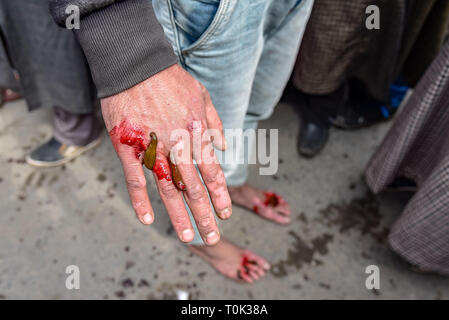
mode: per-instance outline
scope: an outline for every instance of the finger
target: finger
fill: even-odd
[[[154,212],[149,199],[146,187],[146,180],[140,160],[137,158],[132,150],[127,150],[122,152],[118,152],[124,172],[126,184],[132,205],[139,220],[144,224],[151,224],[154,220]]]
[[[156,160],[153,169],[153,173],[160,196],[166,208],[174,229],[176,232],[180,240],[184,242],[189,242],[193,240],[194,236],[193,228],[183,200],[182,194],[172,182],[169,164],[167,158],[158,151],[156,154]]]
[[[226,140],[224,135],[222,123],[220,118],[213,104],[209,94],[205,88],[204,95],[203,93],[206,111],[206,116],[207,124],[208,128],[218,130],[218,134],[213,136],[213,143],[216,148],[223,151],[226,150],[227,146]]]
[[[215,155],[214,149],[213,149],[209,140],[205,139],[203,142],[202,150],[203,150],[201,159],[196,159],[197,154],[194,154],[200,172],[208,191],[213,205],[218,217],[224,220],[229,218],[232,213],[232,205],[230,196],[228,191],[224,174],[221,167],[218,162]],[[208,153],[205,157],[205,153]]]
[[[207,245],[214,245],[219,241],[220,237],[219,231],[212,210],[207,192],[201,181],[195,166],[191,160],[187,162],[178,158],[178,152],[174,152],[172,159],[178,167],[186,188],[184,195],[186,201],[191,210],[200,234]]]

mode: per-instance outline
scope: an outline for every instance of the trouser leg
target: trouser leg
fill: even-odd
[[[177,0],[166,1],[154,0],[153,4],[157,16],[163,27],[166,34],[185,69],[208,89],[215,107],[221,119],[227,136],[231,129],[240,129],[257,127],[257,121],[268,116],[279,98],[291,72],[302,33],[310,13],[312,0],[299,1],[257,0],[248,1],[232,0],[222,0],[218,2],[216,10],[207,10],[215,16],[209,16],[205,13],[194,15],[202,21],[195,21],[194,26],[209,24],[200,37],[191,41],[191,34],[185,31],[191,28],[190,24],[182,25],[183,20],[177,20],[178,17],[190,17],[189,13],[203,11],[198,1],[191,4]],[[240,142],[234,148],[228,139],[228,149],[224,153],[216,151],[219,160],[226,160],[229,153],[233,159],[233,152],[238,152],[237,161],[231,162],[226,161],[221,163],[228,186],[237,186],[245,182],[248,168],[240,163],[245,160],[244,148]],[[270,73],[275,79],[269,79],[267,85],[263,86],[264,77],[269,77]],[[192,244],[202,244],[198,233]],[[248,110],[252,106],[256,110]],[[253,112],[258,115],[252,117]],[[255,83],[255,78],[260,79]]]
[[[264,49],[259,62],[251,92],[251,95],[247,112],[244,121],[244,130],[251,130],[256,129],[260,120],[266,119],[270,116],[281,97],[284,89],[288,81],[295,63],[300,44],[313,6],[313,0],[302,0],[284,19],[282,23],[276,30],[271,32],[265,42]],[[242,183],[247,179],[248,174],[247,161],[232,173],[235,179]],[[254,135],[248,135],[249,139],[249,146],[242,151],[245,159],[249,159],[253,156],[249,153],[254,149]],[[286,6],[285,2],[276,3],[279,7]]]
[[[54,135],[55,139],[62,143],[69,145],[82,146],[86,145],[96,139],[101,134],[101,126],[95,112],[84,114],[78,114],[70,112],[59,107],[53,107],[54,131]]]

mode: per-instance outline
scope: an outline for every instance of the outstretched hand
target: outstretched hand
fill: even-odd
[[[227,188],[224,175],[218,161],[203,160],[204,150],[210,155],[213,151],[210,144],[223,151],[226,147],[221,123],[207,91],[202,84],[197,81],[178,65],[173,65],[133,87],[113,96],[102,99],[101,106],[104,120],[112,142],[123,167],[127,187],[133,207],[140,221],[145,224],[151,224],[154,220],[154,213],[147,193],[145,176],[142,165],[143,155],[150,142],[150,133],[154,132],[158,139],[153,174],[162,200],[179,238],[184,242],[191,242],[194,237],[193,229],[183,201],[183,195],[192,212],[201,235],[206,244],[213,245],[219,241],[220,235],[209,200],[207,190],[217,215],[222,219],[228,219],[232,213],[230,197]],[[186,189],[183,193],[174,185],[169,164],[169,159],[177,165]],[[194,137],[202,137],[199,148],[195,148]],[[206,187],[202,183],[192,159],[196,161],[200,173]],[[216,132],[211,139],[208,131]],[[186,134],[173,134],[180,132],[186,132]]]

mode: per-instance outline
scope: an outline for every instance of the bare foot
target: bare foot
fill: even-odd
[[[271,191],[259,189],[245,184],[238,187],[228,187],[232,202],[237,205],[246,208],[262,217],[280,224],[288,224],[292,220],[290,219],[291,211],[289,205],[282,197]]]
[[[218,271],[225,276],[240,282],[252,283],[264,276],[265,272],[270,269],[269,263],[263,258],[258,256],[249,250],[242,249],[222,238],[215,246],[196,246],[192,245],[188,246],[191,251],[207,262]]]

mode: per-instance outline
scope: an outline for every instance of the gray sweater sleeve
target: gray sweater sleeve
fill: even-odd
[[[81,19],[79,29],[75,30],[76,35],[83,49],[89,64],[94,81],[100,98],[113,95],[129,88],[137,84],[177,62],[174,52],[155,16],[150,0],[50,0],[50,10],[55,21],[61,26],[65,26],[66,15],[65,10],[68,5],[78,5]]]

